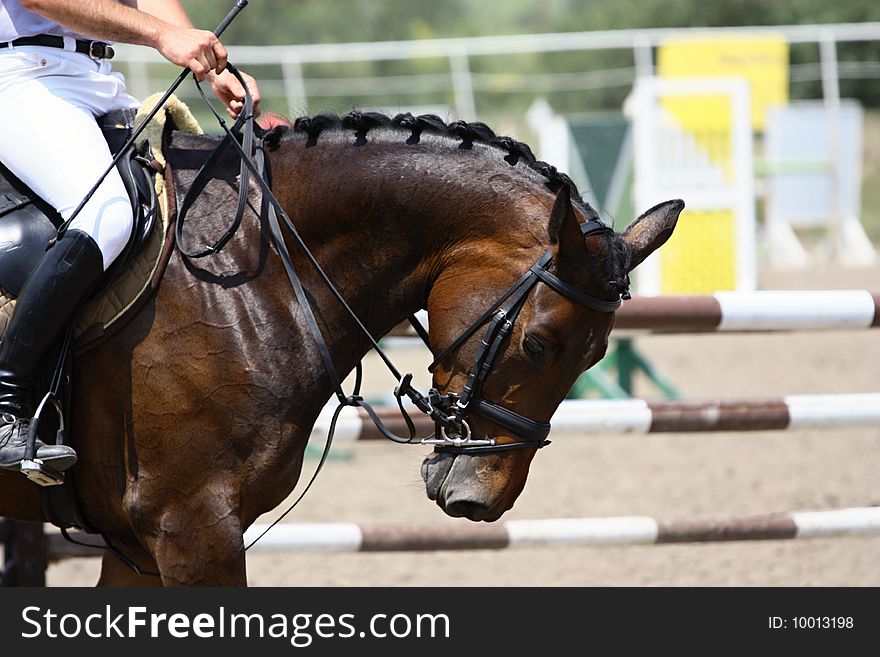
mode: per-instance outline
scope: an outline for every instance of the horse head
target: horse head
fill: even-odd
[[[551,417],[578,377],[604,357],[620,298],[628,298],[629,273],[670,237],[684,204],[677,200],[663,203],[644,213],[620,235],[601,222],[587,204],[573,203],[567,183],[559,190],[551,209],[538,202],[529,209],[543,215],[549,249],[533,265],[515,250],[505,253],[501,273],[463,288],[457,276],[442,277],[433,288],[428,303],[433,346],[446,349],[434,362],[434,384],[441,395],[452,395],[463,428],[458,436],[441,442],[422,464],[421,472],[429,495],[448,515],[492,522],[510,509],[524,488],[533,456],[545,442]],[[504,294],[495,281],[506,278],[512,282],[524,270],[531,273],[517,279],[505,302],[489,306],[495,313],[482,322],[490,298]],[[486,247],[475,256],[491,263],[494,245]],[[480,316],[463,334],[461,326]]]

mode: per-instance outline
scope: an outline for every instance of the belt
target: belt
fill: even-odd
[[[64,49],[64,38],[60,36],[50,35],[39,35],[30,37],[23,37],[7,42],[0,42],[0,48],[23,46],[43,46]],[[102,59],[111,59],[115,54],[114,50],[109,44],[99,41],[91,41],[78,38],[75,42],[75,51],[87,55],[93,59],[97,60]]]

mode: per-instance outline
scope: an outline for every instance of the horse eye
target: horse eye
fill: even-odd
[[[523,341],[523,348],[529,355],[535,357],[540,356],[544,349],[544,345],[531,335],[526,335]]]

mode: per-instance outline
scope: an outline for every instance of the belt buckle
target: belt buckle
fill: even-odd
[[[88,56],[94,60],[111,59],[115,53],[113,48],[109,45],[100,41],[89,41]]]

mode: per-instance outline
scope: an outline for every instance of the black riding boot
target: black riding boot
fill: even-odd
[[[0,469],[17,470],[25,453],[29,421],[34,412],[32,395],[33,379],[37,366],[47,351],[60,337],[79,305],[93,288],[103,273],[103,260],[99,247],[89,235],[79,230],[69,230],[46,254],[28,278],[17,300],[13,315],[0,345]],[[47,444],[37,439],[36,459],[59,472],[69,469],[76,461],[76,452],[70,446]]]

